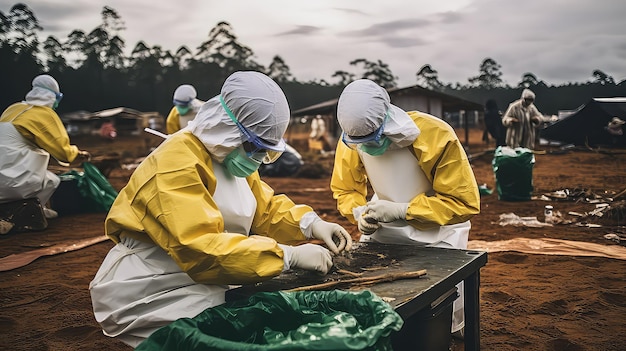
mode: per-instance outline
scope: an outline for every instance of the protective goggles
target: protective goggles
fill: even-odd
[[[381,146],[382,142],[384,127],[389,116],[389,109],[385,115],[383,122],[380,127],[373,132],[367,135],[363,136],[348,136],[344,131],[342,134],[342,142],[348,147],[356,151],[357,145],[366,145],[370,146],[375,147]]]
[[[286,144],[282,138],[278,143],[274,145],[267,142],[245,127],[237,120],[232,112],[225,103],[221,95],[220,94],[219,99],[222,106],[225,110],[230,118],[238,127],[244,138],[243,147],[248,157],[267,164],[276,161],[286,149]]]
[[[181,106],[185,107],[189,105],[193,101],[191,100],[185,101],[174,99],[173,100],[173,104],[177,106]]]

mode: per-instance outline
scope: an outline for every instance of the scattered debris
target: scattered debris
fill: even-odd
[[[491,195],[493,192],[493,190],[488,188],[487,184],[483,184],[479,186],[479,191],[480,195]]]
[[[605,239],[613,241],[619,244],[622,242],[625,242],[626,244],[626,238],[614,233],[607,233],[609,234],[605,234],[604,237]]]
[[[597,224],[589,223],[585,222],[580,222],[575,224],[578,226],[582,227],[595,228],[599,228],[603,226],[599,224]]]
[[[603,225],[588,223],[601,219],[614,220],[619,223],[626,220],[626,200],[615,200],[626,195],[626,189],[618,192],[612,191],[595,192],[588,189],[560,189],[531,198],[534,200],[549,201],[569,201],[583,203],[596,204],[592,210],[583,213],[572,211],[567,212],[567,214],[576,218],[572,221],[558,221],[558,224],[563,224],[574,223],[584,219],[584,222],[577,223],[578,226],[583,226],[593,228],[602,226]],[[546,222],[556,224],[554,219]]]
[[[539,198],[534,198],[543,200],[547,198],[551,200],[563,200],[579,202],[593,203],[612,202],[617,195],[621,195],[624,191],[618,193],[611,191],[605,191],[602,195],[588,189],[560,189],[549,193],[545,193]]]
[[[388,303],[390,303],[396,300],[396,298],[390,297],[381,297],[382,300]]]
[[[497,223],[502,226],[511,225],[515,226],[536,227],[540,227],[553,226],[552,224],[539,221],[536,217],[521,217],[512,213],[505,213],[500,215],[500,217]]]

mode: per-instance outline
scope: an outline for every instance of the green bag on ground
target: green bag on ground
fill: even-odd
[[[73,180],[77,182],[77,186],[83,201],[83,212],[108,212],[118,193],[111,185],[103,174],[100,172],[96,166],[88,162],[82,163],[83,171],[81,172],[73,169],[63,174],[59,175],[62,181]]]
[[[530,149],[518,147],[519,148],[512,148],[504,146],[499,146],[495,151],[492,165],[495,177],[497,191],[499,200],[512,201],[526,201],[531,199],[533,189],[533,169],[535,161],[534,154]]]
[[[185,318],[179,319],[156,331],[139,345],[135,350],[238,350],[392,350],[390,333],[401,329],[403,321],[390,305],[368,290],[360,292],[349,292],[338,290],[326,291],[278,292],[260,292],[247,299],[231,302],[205,310],[193,318]]]

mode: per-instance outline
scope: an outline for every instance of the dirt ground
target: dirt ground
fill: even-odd
[[[622,334],[626,329],[626,260],[608,258],[535,254],[508,251],[489,253],[487,265],[481,269],[480,307],[481,311],[481,345],[483,350],[626,350],[626,339]],[[24,267],[0,273],[0,350],[130,350],[125,344],[103,335],[92,314],[88,285],[113,242],[106,241],[78,250],[39,258]],[[626,236],[623,214],[581,219],[567,214],[571,212],[586,213],[595,209],[595,204],[575,199],[546,202],[537,200],[515,202],[501,201],[495,192],[482,196],[481,213],[473,218],[470,240],[497,241],[521,237],[539,239],[551,238],[587,242],[609,246],[620,245],[604,238],[605,233]],[[626,188],[626,150],[571,150],[559,153],[555,147],[539,147],[533,172],[534,197],[564,189],[586,190],[588,194],[610,197]],[[0,257],[67,242],[73,242],[103,234],[104,213],[63,216],[50,221],[48,229],[40,232],[12,233],[0,237]],[[285,193],[297,202],[312,205],[326,220],[341,223],[357,238],[358,229],[339,216],[329,189],[329,176],[318,178],[265,178],[277,193]],[[481,139],[481,130],[470,133],[469,152],[478,183],[494,189],[495,181],[491,163],[494,154]],[[135,156],[145,146],[142,138],[118,140],[108,143],[89,138],[72,140],[79,146],[100,157],[115,151],[120,156]],[[566,218],[578,223],[555,225],[551,227],[503,226],[497,223],[502,213],[513,213],[519,216],[535,216],[542,222],[545,204],[550,204]],[[115,166],[106,170],[113,187],[120,189],[133,171]],[[455,341],[451,347],[453,351],[464,350],[462,342]],[[333,161],[325,159],[326,167]],[[465,134],[458,131],[462,141]]]

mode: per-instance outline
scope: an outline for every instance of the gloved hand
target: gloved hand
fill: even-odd
[[[91,160],[91,156],[89,152],[85,151],[79,150],[78,154],[77,159],[78,160],[82,162],[88,162]]]
[[[377,221],[370,217],[365,213],[363,215],[358,218],[358,228],[361,233],[365,235],[370,235],[374,233],[380,226],[380,225]]]
[[[392,222],[399,219],[406,219],[406,215],[408,207],[408,203],[398,203],[385,200],[375,200],[367,203],[366,216],[375,220],[378,222],[383,222],[385,223]]]
[[[317,272],[326,275],[333,265],[332,257],[330,251],[320,245],[312,244],[307,244],[296,246],[291,246],[280,244],[278,244],[284,253],[284,263],[285,261],[284,271],[293,268],[298,268]]]
[[[352,239],[349,233],[342,227],[339,224],[327,222],[322,220],[317,220],[311,224],[312,238],[322,240],[333,253],[338,254],[345,250],[350,250],[352,246]],[[338,245],[335,243],[338,242]]]

